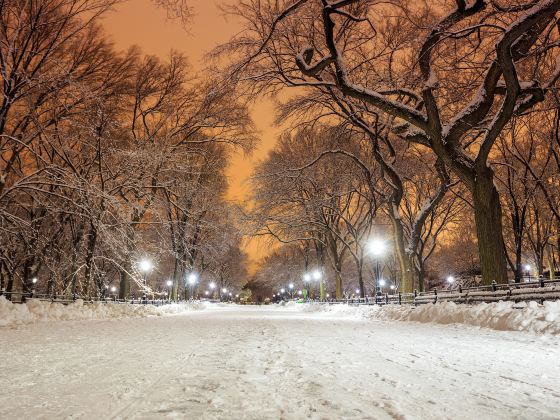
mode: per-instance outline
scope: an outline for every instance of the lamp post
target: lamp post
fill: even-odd
[[[311,279],[311,275],[309,273],[305,273],[303,276],[304,288],[303,293],[304,299],[307,299],[309,296],[309,288]]]
[[[226,295],[227,291],[227,288],[222,288],[221,291],[222,293],[220,297],[220,300],[223,300],[223,296]]]
[[[379,279],[378,284],[380,291],[383,292],[383,289],[386,285],[386,281],[383,279]]]
[[[210,281],[209,287],[211,291],[210,292],[212,296],[212,298],[215,298],[215,295],[216,283],[212,281],[211,283]]]
[[[527,264],[525,264],[524,267],[526,275],[527,280],[525,281],[530,281],[531,267],[532,269],[531,265]]]
[[[171,290],[173,285],[173,281],[172,280],[168,280],[167,279],[166,284],[168,288],[168,299],[170,302],[171,298]]]
[[[197,282],[197,276],[195,273],[191,273],[188,277],[187,280],[188,286],[189,284],[189,289],[190,299],[192,300],[194,297],[194,287]]]
[[[323,278],[321,271],[317,269],[312,274],[313,279],[320,282],[319,283],[320,299],[325,301],[325,290],[323,281],[322,276]]]
[[[288,287],[290,291],[291,298],[293,299],[293,293],[294,285],[293,283],[289,283]]]
[[[147,286],[147,279],[148,273],[152,270],[153,266],[152,262],[148,259],[144,259],[139,262],[139,269],[144,273],[143,278],[143,284],[144,288],[143,293],[143,299],[145,302],[147,298],[146,294]]]
[[[384,241],[380,239],[373,239],[368,243],[368,247],[369,253],[375,257],[376,266],[375,264],[375,277],[374,281],[375,289],[375,300],[377,303],[378,287],[378,283],[380,279],[380,259],[386,251],[386,245]]]

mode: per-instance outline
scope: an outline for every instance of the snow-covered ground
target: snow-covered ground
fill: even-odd
[[[210,303],[197,301],[168,304],[160,306],[137,304],[104,303],[100,302],[86,303],[82,300],[77,300],[69,305],[35,299],[30,299],[24,304],[13,304],[4,297],[0,295],[0,327],[42,322],[97,319],[120,318],[129,318],[172,315],[197,310],[204,309]]]
[[[465,419],[558,418],[560,407],[560,337],[554,335],[492,330],[456,324],[443,325],[396,321],[370,316],[368,320],[350,308],[325,311],[292,305],[287,307],[214,307],[167,316],[34,323],[0,328],[0,349],[4,362],[0,375],[0,418],[182,418],[227,419],[372,418]]]

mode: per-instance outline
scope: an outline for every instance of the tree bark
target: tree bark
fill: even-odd
[[[482,269],[482,280],[483,284],[488,285],[495,281],[499,284],[507,284],[508,280],[507,269],[507,264],[502,233],[502,211],[498,192],[493,181],[494,174],[490,168],[486,167],[481,170],[477,171],[473,188],[472,194],[474,209],[481,269]]]
[[[414,276],[411,261],[406,251],[404,232],[402,221],[397,212],[390,208],[389,215],[393,229],[393,236],[395,248],[395,251],[401,274],[400,279],[400,285],[399,290],[403,293],[412,293],[414,285]]]

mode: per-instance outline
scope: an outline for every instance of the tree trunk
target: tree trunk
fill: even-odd
[[[340,271],[337,269],[335,269],[335,289],[336,299],[342,299],[343,295],[342,281],[342,277]]]
[[[403,293],[412,293],[414,285],[414,275],[411,261],[406,251],[404,234],[404,230],[401,219],[395,214],[397,213],[389,210],[389,214],[393,229],[393,235],[396,255],[401,275],[400,278],[400,285],[399,290]]]
[[[482,271],[482,280],[483,284],[488,285],[495,281],[500,284],[507,284],[508,280],[507,271],[507,264],[502,233],[502,214],[500,201],[498,192],[493,182],[493,173],[490,168],[486,167],[476,173],[473,191],[472,191],[479,252],[480,263]]]
[[[178,299],[179,277],[179,261],[176,257],[175,259],[174,270],[173,278],[173,282],[170,299],[171,300],[176,302]]]

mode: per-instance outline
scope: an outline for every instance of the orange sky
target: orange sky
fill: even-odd
[[[115,11],[105,17],[104,22],[106,30],[118,49],[126,49],[132,45],[139,45],[144,53],[166,57],[170,50],[182,51],[189,59],[191,64],[197,71],[204,68],[203,55],[216,45],[225,41],[239,30],[239,22],[223,17],[217,6],[222,2],[218,0],[190,0],[196,15],[187,33],[179,21],[170,21],[166,19],[166,13],[152,4],[151,0],[131,0],[118,6]],[[278,130],[271,128],[273,117],[273,107],[269,101],[261,101],[252,109],[253,117],[261,135],[261,140],[254,154],[250,157],[245,157],[241,154],[236,155],[229,166],[228,173],[230,182],[229,199],[242,202],[247,197],[248,187],[246,183],[257,161],[265,157],[268,151],[273,147]],[[266,254],[265,249],[256,240],[248,241],[246,248],[252,259],[256,260]]]

